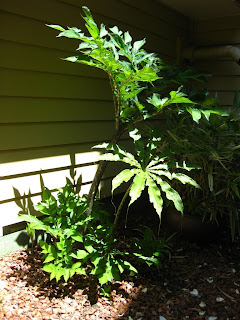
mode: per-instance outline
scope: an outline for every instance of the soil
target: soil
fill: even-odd
[[[126,275],[122,282],[113,282],[110,298],[100,296],[98,284],[94,278],[76,275],[67,283],[61,282],[56,284],[55,280],[49,281],[49,275],[41,270],[42,262],[39,249],[35,247],[33,251],[28,249],[0,258],[0,319],[31,319],[35,320],[46,319],[56,320],[63,319],[95,320],[100,319],[145,320],[198,319],[215,320],[240,319],[240,242],[237,238],[233,243],[227,234],[222,234],[217,241],[209,244],[199,245],[192,242],[187,242],[178,236],[174,237],[172,254],[171,258],[165,257],[162,262],[163,266],[159,271],[155,268],[150,269],[146,266],[141,267],[139,275],[132,277]]]

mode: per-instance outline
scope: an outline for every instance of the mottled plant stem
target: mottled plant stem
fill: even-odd
[[[125,193],[118,208],[115,218],[113,226],[113,230],[112,232],[113,236],[117,234],[116,233],[118,225],[120,215],[124,204],[130,191],[132,184],[131,184]]]
[[[91,185],[87,200],[88,206],[87,215],[90,215],[92,211],[93,205],[98,189],[100,183],[104,173],[108,163],[108,161],[100,161],[98,167]],[[116,130],[110,142],[111,143],[117,143],[120,137],[121,137],[122,131],[118,130]]]

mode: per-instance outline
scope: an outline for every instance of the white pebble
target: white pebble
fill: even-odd
[[[3,290],[6,286],[6,282],[2,280],[0,280],[0,290]]]
[[[197,295],[199,294],[197,289],[194,289],[189,293],[195,296],[199,296]]]
[[[220,297],[217,297],[216,300],[217,302],[221,302],[224,301],[224,298]]]

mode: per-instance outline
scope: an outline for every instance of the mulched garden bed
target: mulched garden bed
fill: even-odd
[[[161,320],[168,319],[204,319],[215,320],[240,319],[240,244],[239,239],[232,243],[227,236],[223,236],[215,243],[202,246],[175,238],[171,260],[164,258],[163,267],[159,272],[155,269],[148,270],[145,266],[141,271],[141,275],[134,277],[127,277],[121,282],[115,282],[110,298],[98,296],[98,286],[95,279],[76,275],[68,283],[49,281],[49,275],[41,270],[42,262],[38,248],[34,248],[33,252],[29,249],[20,251],[13,254],[0,258],[0,319],[52,319],[75,319],[86,320],[107,319],[111,320],[118,319],[130,320],[141,319]]]

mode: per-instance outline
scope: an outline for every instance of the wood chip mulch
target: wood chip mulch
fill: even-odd
[[[164,259],[163,268],[159,272],[155,270],[142,270],[142,274],[136,277],[126,277],[124,281],[114,283],[110,299],[98,295],[98,285],[95,279],[77,275],[72,278],[69,283],[50,281],[49,275],[41,270],[42,262],[38,248],[35,248],[33,252],[29,249],[20,251],[13,254],[0,258],[0,319],[51,320],[65,319],[74,320],[92,320],[103,319],[114,320],[118,319],[129,320],[143,320],[148,319],[153,320],[198,319],[215,320],[240,319],[240,240],[233,242],[229,240],[221,239],[216,243],[200,246],[181,241],[177,241],[170,261]]]

